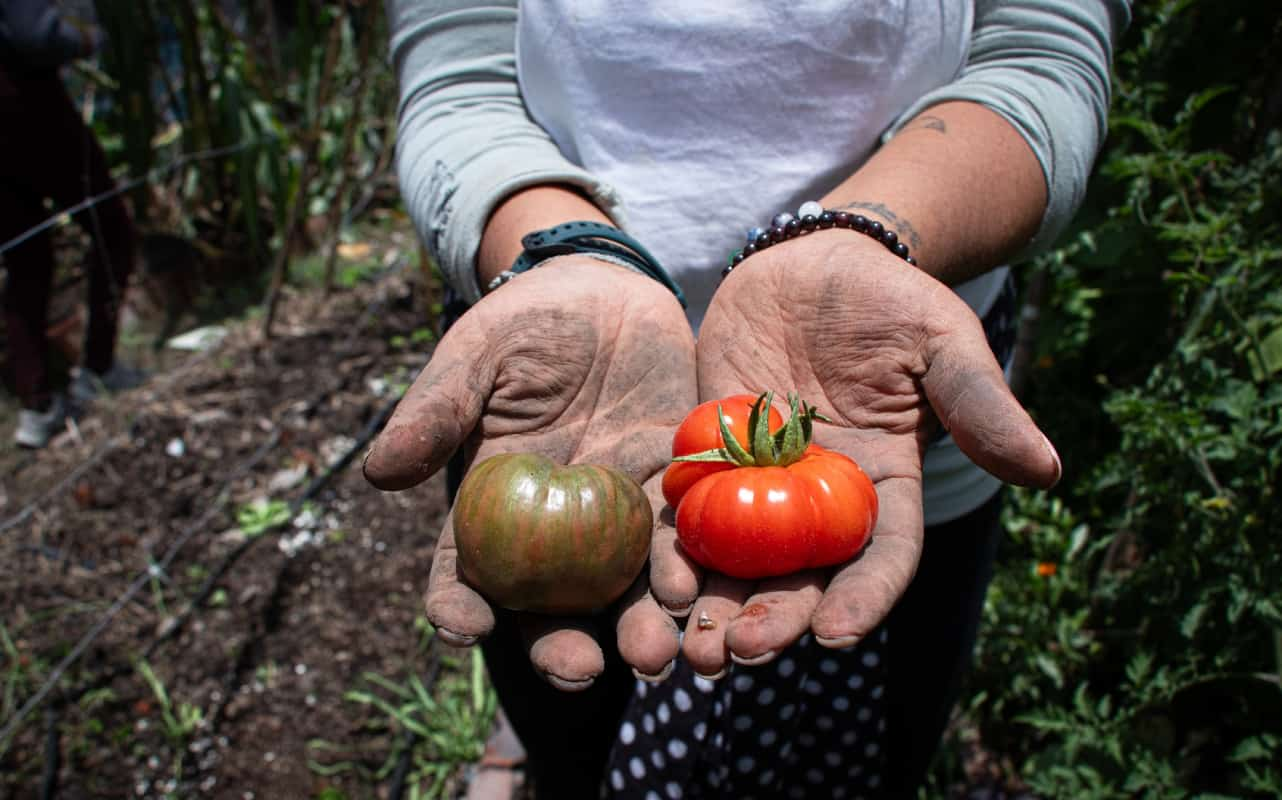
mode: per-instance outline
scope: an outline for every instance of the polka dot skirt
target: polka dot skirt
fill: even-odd
[[[735,665],[725,677],[715,682],[696,675],[681,658],[669,679],[657,685],[639,681],[610,756],[603,796],[622,800],[682,800],[689,798],[852,798],[877,796],[883,770],[882,734],[886,727],[883,703],[886,631],[844,650],[824,649],[808,634],[771,663],[753,667]]]

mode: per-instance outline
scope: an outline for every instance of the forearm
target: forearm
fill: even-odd
[[[600,219],[585,213],[600,206],[618,218],[618,202],[611,189],[565,158],[546,133],[527,116],[520,94],[513,51],[517,13],[514,0],[505,0],[505,5],[457,0],[428,4],[410,0],[387,0],[391,54],[397,70],[400,101],[396,163],[401,192],[410,217],[445,278],[466,302],[473,303],[482,296],[477,274],[495,275],[490,262],[519,254],[519,233],[503,247],[491,244],[489,255],[479,253],[491,220],[508,218],[495,212],[504,199],[522,198],[532,187],[559,185],[576,189],[596,200],[571,218]],[[557,214],[525,209],[519,216],[528,218],[534,230],[536,218],[558,222]]]
[[[538,185],[513,193],[497,206],[486,223],[477,254],[476,265],[478,281],[482,288],[501,272],[510,267],[522,251],[521,238],[529,232],[554,226],[565,222],[584,220],[611,224],[610,218],[595,205],[572,187],[561,185]]]
[[[947,284],[957,285],[1002,263],[1026,246],[1037,231],[1047,204],[1047,184],[1036,156],[1016,129],[998,114],[974,102],[946,102],[921,112],[854,174],[821,199],[826,208],[844,208],[882,222],[906,243],[920,267]]]
[[[1129,22],[1129,0],[976,0],[974,27],[968,61],[959,78],[928,93],[907,109],[888,135],[883,149],[862,169],[826,198],[829,204],[880,203],[882,212],[895,214],[892,227],[905,237],[922,267],[953,285],[1007,260],[1025,258],[1051,247],[1081,203],[1092,165],[1106,131],[1110,66],[1115,42]],[[914,230],[920,242],[913,248]]]

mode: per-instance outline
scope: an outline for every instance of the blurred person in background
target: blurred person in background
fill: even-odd
[[[49,372],[47,325],[55,268],[52,235],[46,230],[19,242],[14,241],[49,217],[52,210],[70,208],[90,197],[111,191],[114,187],[101,146],[72,103],[57,70],[69,62],[92,55],[101,43],[98,30],[72,20],[47,0],[0,0],[0,249],[6,277],[1,304],[7,329],[9,377],[22,407],[13,439],[21,447],[40,448],[62,427],[69,410],[68,398],[54,389]],[[131,215],[122,197],[115,195],[74,215],[76,222],[88,232],[91,244],[84,263],[89,285],[87,326],[80,366],[74,372],[67,392],[74,403],[85,404],[100,392],[126,389],[141,383],[141,372],[116,362],[115,353],[120,309],[136,252],[136,236]]]

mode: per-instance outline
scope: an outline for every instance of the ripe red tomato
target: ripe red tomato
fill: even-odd
[[[747,394],[741,394],[702,403],[694,408],[683,421],[674,435],[672,454],[674,458],[716,449],[725,446],[717,419],[717,406],[721,405],[723,418],[733,435],[741,441],[748,441],[748,423],[751,410],[760,398]],[[735,467],[732,463],[704,462],[674,462],[667,468],[662,481],[662,489],[665,500],[675,511],[686,492],[703,477]],[[783,416],[771,406],[768,419],[769,431],[774,432],[783,426]]]
[[[781,447],[745,440],[744,452],[759,454],[752,465],[726,464],[726,468],[704,476],[687,489],[677,508],[676,527],[681,546],[702,566],[733,577],[751,579],[788,574],[804,569],[835,565],[851,559],[862,549],[875,523],[879,505],[874,485],[852,459],[808,442],[814,411],[799,414],[795,413],[787,425],[796,427],[793,445]],[[676,462],[701,466],[707,462]]]

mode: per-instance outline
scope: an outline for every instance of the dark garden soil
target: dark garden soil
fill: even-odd
[[[213,350],[175,355],[141,388],[99,401],[47,448],[34,456],[12,450],[6,423],[0,470],[0,647],[0,726],[11,722],[65,659],[68,667],[0,750],[0,797],[28,798],[54,787],[57,798],[142,797],[281,798],[388,796],[395,776],[383,768],[396,743],[382,712],[344,697],[371,671],[400,682],[410,673],[424,674],[441,649],[424,634],[420,598],[445,506],[442,477],[402,494],[383,494],[365,483],[359,469],[371,429],[429,357],[433,294],[415,263],[416,250],[402,247],[375,277],[325,299],[319,290],[289,294],[283,302],[272,339],[262,342],[257,318],[229,325],[229,335]],[[269,524],[274,510],[284,522],[254,536],[255,521]]]

